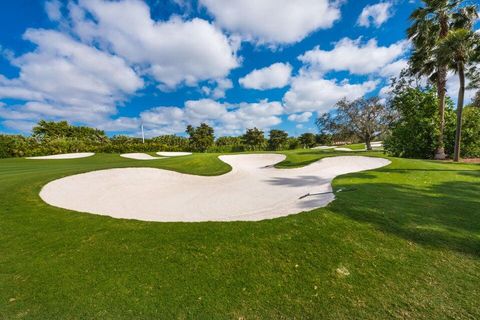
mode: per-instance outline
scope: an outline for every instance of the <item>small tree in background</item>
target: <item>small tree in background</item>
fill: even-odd
[[[40,120],[37,125],[32,128],[32,136],[41,141],[46,140],[61,139],[70,138],[68,139],[87,140],[101,142],[108,140],[108,139],[103,130],[93,128],[84,126],[75,126],[71,125],[66,121],[61,121],[57,122],[51,121]]]
[[[205,152],[208,148],[214,144],[214,129],[205,123],[201,123],[201,125],[197,127],[194,127],[190,125],[187,126],[186,133],[189,134],[189,141],[190,149],[194,151],[201,152]]]
[[[315,136],[316,144],[321,145],[330,145],[333,143],[333,139],[331,134],[325,133],[320,133],[316,135]]]
[[[300,144],[303,148],[311,148],[315,146],[316,144],[316,138],[315,134],[311,133],[305,133],[301,135],[300,135],[298,139]]]
[[[251,129],[247,129],[245,134],[242,136],[242,140],[246,147],[250,150],[256,150],[261,148],[265,143],[265,141],[264,132],[255,127]]]
[[[377,97],[374,97],[368,99],[362,98],[352,101],[345,99],[338,102],[332,112],[323,114],[317,119],[316,123],[321,133],[326,131],[336,136],[348,137],[353,135],[361,139],[366,144],[367,150],[372,150],[371,143],[375,138],[383,134],[388,130],[389,126],[394,121],[395,115],[394,110],[379,101],[381,100]]]
[[[268,145],[270,150],[278,150],[285,146],[288,140],[288,133],[282,130],[272,129],[274,130],[270,130],[269,135]]]

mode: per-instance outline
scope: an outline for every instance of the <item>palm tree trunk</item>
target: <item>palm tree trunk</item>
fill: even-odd
[[[462,119],[463,107],[464,101],[465,83],[464,66],[462,62],[458,62],[458,70],[460,85],[458,96],[457,107],[457,117],[456,134],[455,139],[454,162],[458,162],[460,158],[461,148],[461,141]]]
[[[439,133],[437,139],[437,148],[435,154],[435,160],[444,160],[446,157],[444,150],[444,133],[445,119],[444,114],[445,106],[446,84],[446,70],[445,66],[440,66],[438,70],[437,85],[438,106],[439,122]]]
[[[438,108],[439,114],[439,134],[437,138],[437,147],[434,158],[437,160],[444,160],[446,157],[444,150],[444,134],[445,118],[444,116],[445,104],[446,86],[447,68],[445,65],[438,66],[437,83]],[[440,16],[440,29],[439,38],[444,39],[448,34],[449,29],[448,22],[448,17],[444,11]]]

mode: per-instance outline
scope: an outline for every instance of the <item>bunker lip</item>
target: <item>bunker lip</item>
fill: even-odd
[[[155,154],[162,156],[168,157],[185,156],[193,154],[190,152],[158,152]]]
[[[224,175],[207,177],[186,174],[155,168],[126,168],[102,170],[66,177],[50,182],[41,189],[40,196],[45,202],[56,207],[117,218],[167,222],[236,221],[256,221],[275,218],[323,207],[335,199],[330,183],[335,177],[343,174],[379,168],[389,164],[388,159],[359,156],[344,156],[325,158],[304,167],[292,169],[276,169],[272,165],[285,159],[285,155],[275,154],[244,154],[242,155],[223,155],[218,158],[231,166],[232,170]]]
[[[84,153],[73,153],[61,154],[44,156],[28,157],[26,157],[26,159],[39,160],[46,160],[65,159],[73,159],[89,157],[94,155],[96,153],[86,152]]]
[[[163,159],[163,157],[155,157],[145,153],[126,153],[120,155],[121,157],[130,159],[139,160],[152,160]]]

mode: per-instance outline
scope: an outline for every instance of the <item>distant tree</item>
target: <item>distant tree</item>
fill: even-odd
[[[255,150],[260,148],[264,145],[265,141],[264,132],[255,127],[251,129],[247,129],[245,134],[241,137],[243,142],[247,148],[251,150]]]
[[[154,142],[159,145],[161,145],[165,146],[167,152],[168,151],[183,151],[187,150],[189,146],[189,142],[188,138],[180,136],[174,135],[161,135],[150,139]]]
[[[285,146],[288,140],[288,133],[284,131],[275,129],[271,130],[270,129],[269,136],[268,145],[270,150],[278,150]]]
[[[371,141],[387,131],[395,116],[393,110],[380,101],[379,97],[374,97],[368,99],[362,98],[352,101],[345,99],[338,102],[332,112],[321,115],[318,119],[316,123],[321,132],[326,130],[334,135],[346,135],[344,136],[354,135],[361,139],[366,144],[367,150],[372,150]]]
[[[215,142],[215,152],[236,152],[243,151],[244,149],[244,145],[241,137],[225,136],[223,137],[219,137]]]
[[[472,102],[472,106],[475,107],[480,108],[480,91],[479,89],[476,93],[474,98]]]
[[[32,131],[32,135],[38,140],[59,139],[64,138],[82,140],[87,140],[101,142],[108,140],[108,139],[103,130],[93,128],[84,126],[74,126],[70,125],[67,121],[61,121],[57,122],[51,121],[40,120],[37,125],[33,127]]]
[[[475,64],[480,60],[480,37],[474,31],[465,29],[454,29],[456,30],[451,30],[445,38],[441,40],[437,49],[437,55],[442,63],[447,65],[458,74],[460,84],[459,88],[457,104],[457,122],[454,153],[454,161],[459,161],[461,150],[462,116],[464,101],[466,72],[471,68],[472,72],[475,72]]]
[[[242,144],[242,141],[241,137],[223,136],[224,137],[219,137],[215,142],[216,145],[219,146],[238,146]]]
[[[335,113],[331,112],[321,114],[317,119],[316,124],[318,129],[320,133],[318,138],[330,138],[329,144],[336,142],[353,142],[356,138],[354,130],[352,128],[345,126],[339,126],[336,120]]]
[[[208,125],[203,122],[199,127],[195,127],[188,125],[185,132],[189,135],[189,143],[191,150],[199,152],[205,152],[208,148],[214,144],[214,129]]]
[[[304,133],[298,137],[299,142],[302,147],[305,148],[311,148],[315,146],[317,142],[316,143],[316,138],[315,134],[311,133]]]
[[[300,147],[300,142],[298,138],[294,137],[288,137],[286,144],[286,148],[290,150],[296,149]]]
[[[32,135],[36,138],[40,140],[49,139],[60,138],[64,138],[70,136],[70,126],[67,121],[60,121],[58,122],[41,120],[32,129]]]
[[[331,145],[333,142],[332,135],[327,133],[320,133],[315,135],[316,144],[323,145]]]

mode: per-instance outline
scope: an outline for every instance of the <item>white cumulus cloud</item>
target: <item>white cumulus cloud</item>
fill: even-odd
[[[36,49],[12,60],[12,64],[20,69],[19,78],[7,79],[1,76],[0,83],[0,98],[11,98],[25,101],[26,103],[5,107],[2,117],[7,120],[11,112],[6,112],[5,109],[32,115],[33,120],[44,118],[54,119],[58,118],[95,124],[117,113],[116,105],[124,101],[144,85],[143,81],[123,59],[79,42],[68,36],[57,31],[38,29],[29,29],[24,35],[25,39],[30,41],[36,45]]]
[[[292,121],[293,122],[308,122],[312,115],[312,112],[302,112],[304,113],[295,114],[295,113],[288,116],[288,120]]]
[[[354,40],[348,38],[344,38],[337,42],[332,50],[322,50],[318,47],[304,53],[299,58],[308,68],[322,72],[333,71],[348,71],[353,74],[367,74],[380,71],[384,67],[404,55],[409,43],[403,40],[392,44],[389,46],[378,46],[376,39],[372,39],[363,44],[361,38]]]
[[[372,24],[378,27],[387,21],[392,15],[392,3],[388,2],[382,2],[372,5],[367,5],[362,11],[357,22],[359,26],[368,27]]]
[[[243,39],[271,44],[285,44],[298,42],[304,38],[310,33],[318,29],[324,29],[329,28],[342,16],[338,7],[341,1],[318,0],[232,0],[228,1],[222,0],[200,0],[200,2],[212,14],[219,25],[231,32],[236,33],[241,35]]]
[[[291,64],[281,63],[276,63],[261,69],[256,69],[251,72],[244,77],[239,79],[239,82],[243,87],[252,89],[263,90],[275,88],[281,88],[286,86],[289,82],[292,70]]]
[[[353,99],[359,98],[376,89],[379,81],[366,81],[362,83],[354,84],[345,81],[339,82],[335,80],[325,79],[307,75],[301,75],[292,79],[292,84],[290,90],[284,95],[283,99],[287,113],[302,112],[315,112],[322,113],[331,110],[338,101],[344,98]]]
[[[186,21],[175,15],[167,21],[152,21],[148,5],[142,1],[136,0],[111,1],[93,0],[81,0],[79,5],[70,5],[74,31],[85,41],[97,41],[109,48],[116,54],[123,57],[128,61],[141,67],[150,74],[164,87],[171,89],[183,83],[192,86],[203,80],[225,78],[231,70],[239,65],[235,52],[237,45],[212,24],[205,20],[197,18]],[[89,19],[89,13],[95,19]]]

